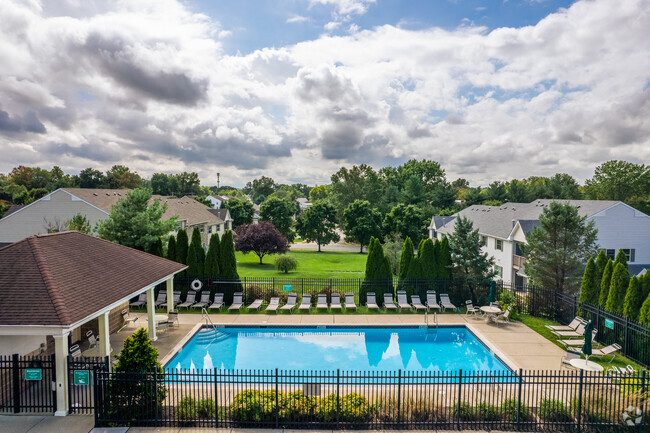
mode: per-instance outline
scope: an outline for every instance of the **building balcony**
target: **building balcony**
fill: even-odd
[[[524,267],[526,260],[524,257],[517,255],[513,255],[513,268],[516,270],[520,270]]]

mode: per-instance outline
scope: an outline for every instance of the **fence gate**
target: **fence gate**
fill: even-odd
[[[49,412],[55,412],[56,396],[55,360],[54,355],[48,356],[22,356],[14,355],[0,357],[0,413]]]
[[[68,356],[68,384],[69,410],[70,414],[85,414],[92,413],[94,409],[94,375],[96,371],[109,371],[109,357],[76,357]]]

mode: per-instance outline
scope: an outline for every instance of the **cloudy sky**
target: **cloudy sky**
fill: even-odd
[[[601,162],[616,158],[646,164],[650,159],[650,0],[208,0],[95,1],[91,0],[3,0],[0,17],[0,171],[5,173],[17,165],[59,166],[71,174],[89,166],[104,170],[122,163],[147,177],[156,172],[198,171],[204,184],[215,184],[218,171],[223,184],[239,186],[263,174],[288,183],[324,184],[339,167],[366,163],[378,168],[424,158],[440,161],[450,180],[463,176],[475,185],[500,180],[566,172],[583,182]]]

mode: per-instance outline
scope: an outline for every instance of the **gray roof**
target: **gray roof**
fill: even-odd
[[[472,205],[454,215],[465,217],[472,221],[475,229],[478,228],[481,234],[504,239],[508,238],[518,220],[526,234],[535,226],[539,224],[538,220],[543,210],[549,206],[551,202],[556,201],[569,204],[578,207],[579,215],[590,217],[620,202],[616,201],[582,200],[563,200],[542,199],[527,203],[506,203],[500,206]],[[455,225],[450,221],[441,227],[436,226],[441,233],[452,233]]]
[[[628,269],[631,277],[635,275],[638,276],[643,273],[648,272],[649,269],[650,271],[650,264],[628,264]]]
[[[219,218],[223,221],[226,221],[226,218],[229,217],[229,210],[227,209],[209,209],[209,213],[210,212]]]
[[[455,214],[450,216],[433,216],[431,224],[429,228],[432,229],[437,229],[454,220],[456,218]]]

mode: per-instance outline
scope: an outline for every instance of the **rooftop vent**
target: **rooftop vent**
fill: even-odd
[[[93,193],[93,196],[98,196],[98,194],[97,193]]]

